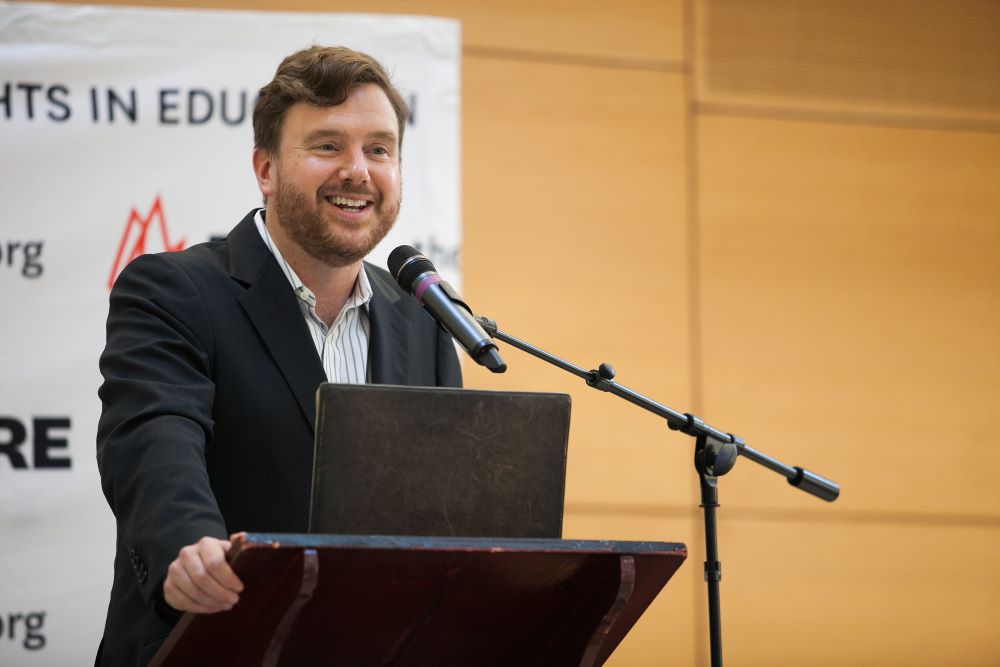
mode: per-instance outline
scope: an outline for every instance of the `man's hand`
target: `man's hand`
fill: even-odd
[[[243,584],[227,562],[226,555],[231,546],[231,541],[208,537],[204,537],[196,543],[183,547],[174,561],[169,565],[166,578],[163,585],[164,599],[172,607],[180,611],[199,613],[214,613],[231,609],[239,600],[239,594],[243,589]]]

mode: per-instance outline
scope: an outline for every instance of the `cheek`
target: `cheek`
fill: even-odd
[[[304,187],[310,187],[316,184],[321,183],[328,179],[330,174],[330,170],[329,165],[322,160],[318,159],[307,159],[295,162],[290,168],[286,175],[294,182]]]
[[[378,175],[377,186],[382,195],[386,196],[393,193],[398,193],[400,188],[400,173],[398,168],[388,168],[377,171]]]

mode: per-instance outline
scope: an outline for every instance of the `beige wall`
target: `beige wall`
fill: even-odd
[[[781,478],[744,460],[722,482],[720,519],[726,659],[736,665],[1000,664],[1000,437],[1000,56],[1000,5],[988,2],[749,0],[599,2],[562,0],[487,2],[375,0],[215,2],[217,8],[425,13],[463,20],[463,193],[465,292],[470,302],[504,329],[583,366],[612,362],[622,383],[681,410],[690,410],[787,463],[811,468],[843,484],[843,497],[831,506],[788,487]],[[565,536],[680,541],[689,545],[690,559],[611,660],[612,665],[707,664],[707,638],[701,525],[689,442],[646,414],[508,347],[509,372],[501,378],[467,367],[469,386],[570,392],[574,401]]]

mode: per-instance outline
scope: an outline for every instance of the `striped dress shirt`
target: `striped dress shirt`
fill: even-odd
[[[360,270],[353,291],[330,327],[325,324],[316,313],[316,295],[304,284],[281,254],[266,228],[262,208],[255,215],[256,225],[262,239],[275,258],[292,287],[329,382],[362,384],[368,380],[367,367],[370,325],[368,311],[368,304],[372,296],[372,289],[364,268]]]

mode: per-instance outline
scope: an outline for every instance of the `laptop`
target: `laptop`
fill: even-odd
[[[325,383],[317,391],[317,416],[309,529],[311,533],[340,534],[526,538],[561,538],[571,397],[561,394]]]

